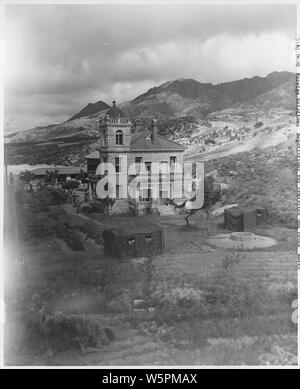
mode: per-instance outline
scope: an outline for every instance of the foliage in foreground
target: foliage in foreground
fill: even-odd
[[[15,194],[17,204],[20,204],[29,207],[36,207],[37,209],[44,206],[55,205],[59,205],[65,203],[67,200],[67,193],[63,190],[59,189],[49,189],[45,188],[44,190],[38,191],[29,192],[22,190],[17,191]]]
[[[84,250],[84,248],[83,241],[81,237],[76,231],[69,229],[68,228],[64,226],[59,225],[56,229],[56,233],[59,238],[65,241],[69,248],[76,251],[80,251]]]
[[[103,328],[84,315],[76,315],[66,314],[62,312],[56,312],[51,315],[46,315],[41,312],[36,312],[28,321],[27,325],[33,329],[34,336],[42,347],[42,348],[47,349],[50,347],[54,352],[66,350],[72,348],[77,348],[84,352],[89,348],[87,347],[97,348],[103,345],[108,344],[116,337],[110,328]]]

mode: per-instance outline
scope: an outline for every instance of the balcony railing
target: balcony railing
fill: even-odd
[[[131,123],[130,119],[126,118],[114,118],[106,117],[101,120],[99,124],[100,126],[104,124],[110,123],[119,124],[131,124]]]

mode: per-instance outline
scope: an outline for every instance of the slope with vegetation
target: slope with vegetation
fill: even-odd
[[[295,228],[297,224],[297,168],[296,149],[295,144],[291,145],[281,145],[263,150],[257,149],[253,151],[232,155],[225,157],[216,159],[206,162],[206,172],[217,170],[220,179],[229,178],[230,182],[230,188],[226,193],[227,204],[237,203],[241,206],[262,206],[268,208],[271,223],[280,224]]]

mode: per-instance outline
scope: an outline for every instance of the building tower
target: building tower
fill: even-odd
[[[100,120],[99,124],[100,136],[101,140],[100,155],[102,154],[104,157],[107,153],[130,152],[131,136],[131,129],[132,123],[116,105],[116,101],[113,101],[113,105],[106,113],[104,118]]]

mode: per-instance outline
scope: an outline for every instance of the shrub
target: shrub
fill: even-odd
[[[64,190],[58,189],[52,189],[50,192],[53,199],[53,204],[59,204],[66,203],[68,199],[68,195],[67,194]]]
[[[71,191],[78,188],[80,184],[80,182],[76,180],[69,180],[67,181],[62,184],[62,188],[66,190],[70,190]]]
[[[18,191],[15,193],[16,203],[38,208],[47,205],[52,205],[61,204],[67,201],[67,193],[60,189],[44,189],[40,191],[30,192],[26,192],[23,190]]]
[[[22,189],[21,189],[15,192],[15,200],[17,204],[25,204],[29,202],[30,197],[30,193],[27,192]]]
[[[80,226],[80,230],[88,236],[86,237],[93,239],[98,245],[102,245],[103,243],[102,235],[103,229],[102,231],[100,227],[97,223],[91,222],[87,222]]]
[[[167,321],[171,320],[181,320],[185,318],[189,318],[195,316],[206,317],[208,313],[208,309],[206,301],[204,297],[203,291],[193,288],[175,288],[175,289],[166,291],[158,290],[152,294],[152,304],[156,307],[156,311],[159,318]]]
[[[230,253],[226,253],[225,257],[223,259],[223,269],[227,270],[231,270],[238,264],[243,260],[246,258],[246,254],[243,254],[239,252],[228,252]]]
[[[83,242],[81,237],[76,231],[68,229],[67,227],[59,225],[56,229],[56,233],[59,238],[65,241],[69,248],[76,251],[80,251],[84,250]]]
[[[227,270],[224,270],[214,277],[196,281],[193,287],[187,287],[170,289],[164,286],[154,292],[151,297],[153,306],[155,306],[156,310],[157,319],[164,322],[180,321],[189,318],[200,318],[208,320],[216,318],[237,318],[261,316],[278,313],[284,304],[276,296],[269,292],[262,283],[243,279],[232,273]]]
[[[263,123],[264,122],[261,121],[257,122],[254,126],[254,128],[259,128],[263,126]]]
[[[114,332],[109,328],[102,328],[84,315],[70,315],[59,312],[55,312],[54,315],[49,315],[47,316],[40,313],[35,314],[30,320],[30,325],[35,331],[36,335],[40,336],[44,342],[46,347],[50,346],[52,350],[57,351],[67,350],[71,348],[78,348],[82,351],[85,352],[88,347],[98,347],[103,344],[107,344],[115,338]]]

